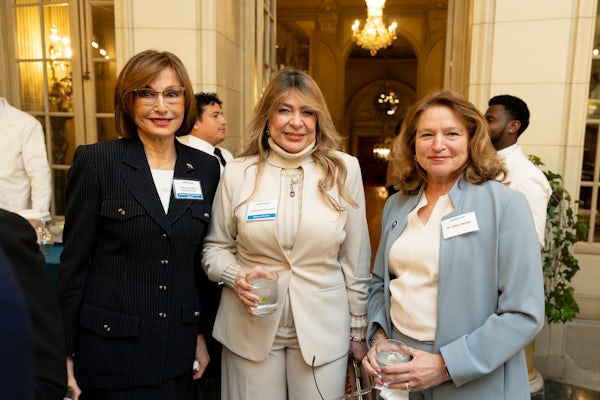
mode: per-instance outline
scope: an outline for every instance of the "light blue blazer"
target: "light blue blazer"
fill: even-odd
[[[437,329],[432,351],[443,355],[452,380],[433,388],[433,398],[446,400],[495,399],[530,399],[527,371],[523,348],[533,340],[544,324],[544,300],[541,255],[532,216],[524,195],[492,180],[475,186],[460,178],[448,194],[456,210],[446,215],[443,220],[474,211],[480,230],[446,239],[441,238],[440,251]],[[368,339],[372,336],[378,323],[391,338],[389,252],[392,245],[403,232],[407,224],[407,215],[415,208],[424,188],[417,196],[407,196],[399,193],[389,198],[384,208],[381,238],[369,287],[368,307],[369,323]]]

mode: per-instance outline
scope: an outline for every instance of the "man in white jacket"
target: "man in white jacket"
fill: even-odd
[[[488,103],[489,107],[485,114],[490,130],[490,137],[494,146],[503,160],[509,174],[503,180],[510,188],[522,192],[525,196],[532,212],[540,246],[544,247],[544,239],[546,220],[547,205],[552,192],[551,188],[543,172],[532,163],[524,154],[517,142],[518,139],[528,126],[530,113],[525,102],[517,97],[509,95],[499,95],[490,99]]]
[[[36,118],[10,105],[6,99],[0,97],[0,148],[2,152],[0,159],[0,207],[16,213],[28,220],[35,227],[39,219],[49,213],[51,193],[51,176],[42,126]]]

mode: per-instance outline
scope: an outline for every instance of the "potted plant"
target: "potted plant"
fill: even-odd
[[[547,207],[547,215],[545,239],[545,245],[542,252],[544,281],[545,305],[545,312],[548,323],[563,323],[571,320],[579,313],[579,308],[574,296],[574,289],[571,285],[571,280],[579,269],[578,261],[573,254],[573,247],[576,242],[585,239],[588,231],[588,223],[577,221],[576,208],[579,202],[573,200],[568,191],[563,187],[561,175],[550,171],[543,171],[552,189],[552,194]],[[544,164],[539,157],[530,154],[529,159],[537,166],[543,166]]]
[[[579,313],[579,308],[574,296],[574,289],[571,284],[572,279],[579,269],[579,264],[573,253],[573,247],[576,242],[586,238],[588,227],[586,223],[578,221],[575,209],[579,202],[573,200],[568,191],[563,187],[561,175],[550,171],[542,171],[546,177],[552,189],[552,193],[547,206],[547,215],[545,237],[545,244],[542,250],[542,265],[543,269],[546,319],[548,323],[563,323],[571,320]],[[525,350],[530,388],[533,400],[536,393],[543,393],[544,382],[542,377],[534,367],[534,341]],[[529,155],[530,162],[539,167],[545,165],[538,156]]]

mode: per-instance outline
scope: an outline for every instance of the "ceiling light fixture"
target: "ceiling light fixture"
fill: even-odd
[[[368,17],[362,30],[359,29],[360,22],[357,19],[352,26],[352,39],[360,46],[370,51],[370,55],[374,56],[378,50],[389,46],[396,38],[396,29],[397,25],[394,21],[387,29],[383,23],[383,10],[386,0],[366,0]]]

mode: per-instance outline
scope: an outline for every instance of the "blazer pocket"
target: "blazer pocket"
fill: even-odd
[[[136,202],[131,200],[125,201],[118,200],[104,200],[101,205],[100,212],[100,216],[117,221],[126,221],[141,215],[145,214],[144,208]]]
[[[199,219],[208,224],[212,216],[212,209],[210,205],[204,204],[200,203],[202,204],[196,204],[191,207],[191,211],[193,219],[194,218]]]
[[[112,199],[103,201],[100,208],[99,215],[103,219],[102,224],[103,236],[111,239],[107,244],[110,250],[115,250],[110,246],[132,245],[134,246],[139,245],[139,232],[144,228],[140,221],[144,221],[143,217],[146,213],[143,207],[139,204],[132,200],[125,201],[116,199]]]
[[[193,202],[192,206],[190,207],[192,219],[192,228],[187,232],[186,237],[188,239],[191,246],[196,246],[201,245],[201,242],[206,234],[212,215],[212,209],[210,205],[203,203]]]
[[[80,316],[79,321],[81,325],[93,333],[99,336],[109,338],[114,338],[139,337],[139,317],[131,315],[123,314],[98,308],[84,303]]]
[[[197,323],[201,314],[200,306],[197,300],[194,300],[184,304],[181,306],[182,314],[182,323],[185,324]]]

